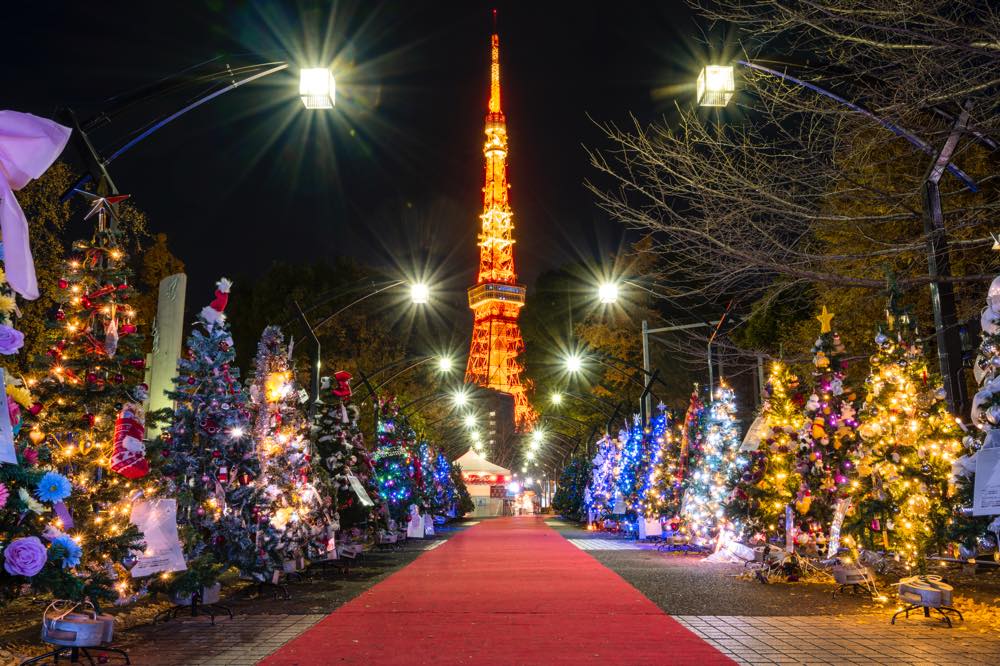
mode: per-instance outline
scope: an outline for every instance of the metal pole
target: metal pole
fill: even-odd
[[[712,355],[712,347],[710,341],[707,346],[708,375],[708,395],[712,396],[713,378]]]
[[[643,369],[646,377],[650,376],[651,370],[651,365],[649,349],[649,328],[647,320],[643,320],[641,324],[642,342]],[[652,414],[652,408],[651,401],[653,396],[647,395],[644,400],[645,414]]]
[[[952,131],[929,168],[923,184],[923,198],[924,227],[928,240],[928,266],[931,279],[930,290],[934,316],[940,369],[949,408],[953,414],[961,416],[966,413],[967,399],[963,375],[961,342],[958,324],[953,284],[945,278],[951,277],[950,260],[942,207],[939,183],[969,119],[972,102],[966,102],[954,123]]]
[[[757,376],[758,374],[757,392],[758,400],[757,405],[758,407],[764,402],[765,383],[765,379],[763,358],[762,354],[756,354],[757,362]]]

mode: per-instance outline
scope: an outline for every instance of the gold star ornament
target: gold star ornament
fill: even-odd
[[[836,314],[828,312],[828,308],[824,305],[820,314],[815,318],[821,323],[821,334],[828,333],[832,331],[831,324],[832,320]]]

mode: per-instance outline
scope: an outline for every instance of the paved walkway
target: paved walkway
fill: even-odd
[[[267,666],[301,666],[336,663],[349,664],[666,664],[732,664],[731,659],[673,619],[625,581],[545,525],[541,517],[518,517],[486,521],[456,536],[326,617],[263,661]]]

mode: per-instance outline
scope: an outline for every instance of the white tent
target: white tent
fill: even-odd
[[[495,496],[491,489],[496,486],[505,487],[512,479],[512,474],[510,470],[490,462],[470,448],[467,452],[453,462],[461,467],[466,486],[475,506],[472,516],[477,517],[502,515],[504,498]]]

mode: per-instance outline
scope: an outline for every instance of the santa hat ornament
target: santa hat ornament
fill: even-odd
[[[224,311],[227,305],[230,290],[233,282],[223,276],[216,284],[215,297],[212,302],[201,311],[201,318],[210,324],[221,324],[225,318]]]
[[[338,385],[331,390],[333,395],[344,400],[352,395],[352,391],[350,385],[350,380],[352,379],[352,375],[348,372],[342,370],[335,373],[334,379]]]

